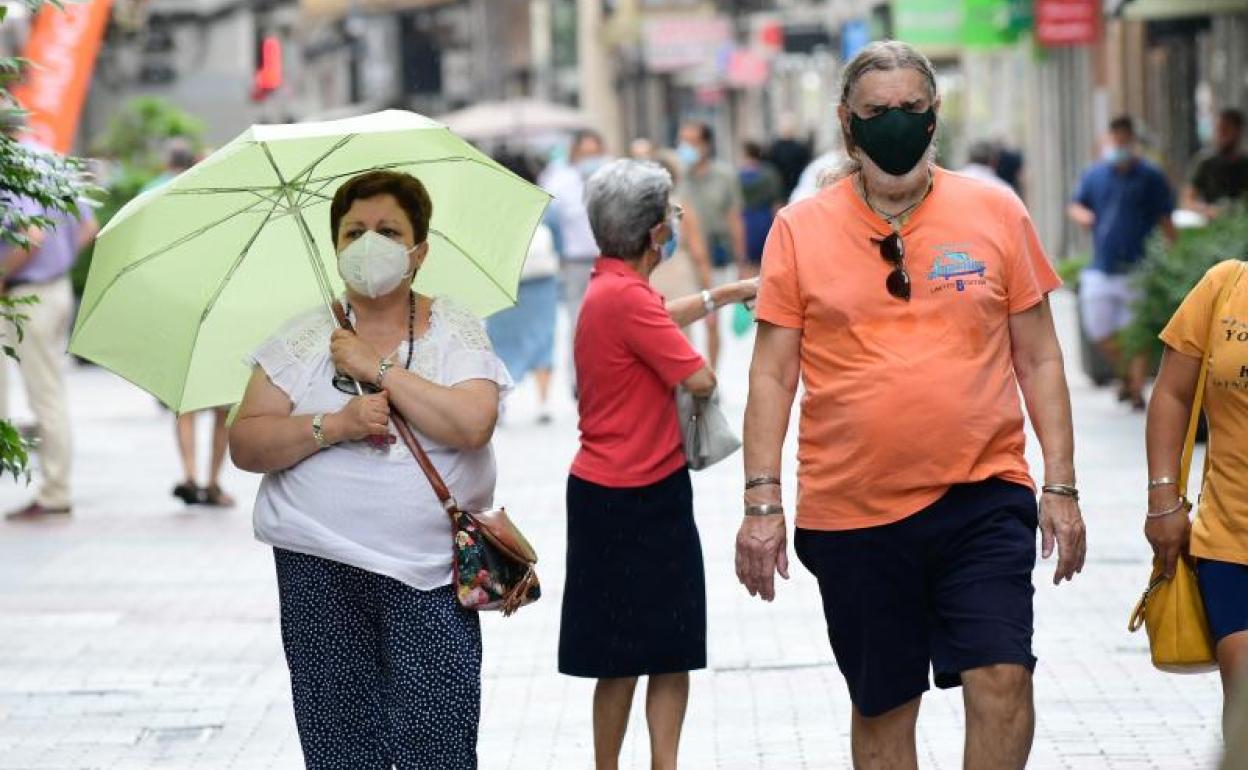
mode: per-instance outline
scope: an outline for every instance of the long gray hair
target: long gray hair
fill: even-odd
[[[621,159],[609,163],[591,176],[586,185],[585,203],[592,231],[602,255],[631,260],[642,255],[650,246],[650,229],[663,221],[667,215],[670,194],[673,184],[671,175],[655,162]]]
[[[860,80],[865,74],[875,71],[891,71],[901,69],[911,69],[921,74],[927,87],[929,99],[934,101],[938,95],[935,71],[929,59],[908,43],[894,40],[872,42],[862,49],[845,67],[842,73],[840,104],[851,110],[850,100]],[[859,171],[862,164],[855,157],[856,146],[850,132],[842,125],[842,137],[849,160],[834,177],[838,179]],[[820,187],[827,182],[821,179]]]

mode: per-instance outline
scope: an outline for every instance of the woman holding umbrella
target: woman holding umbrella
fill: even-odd
[[[255,535],[274,548],[281,608],[282,637],[291,675],[296,718],[307,767],[475,767],[480,693],[481,638],[477,615],[460,607],[450,586],[452,557],[449,519],[403,444],[388,435],[392,410],[418,433],[435,466],[465,508],[488,508],[494,495],[495,463],[490,443],[502,395],[512,383],[492,350],[480,320],[448,298],[418,295],[410,286],[426,258],[432,203],[424,185],[410,174],[374,170],[348,180],[332,197],[329,222],[346,291],[344,309],[356,331],[338,330],[323,306],[292,319],[252,354],[254,369],[230,439],[236,465],[265,475],[255,505]]]

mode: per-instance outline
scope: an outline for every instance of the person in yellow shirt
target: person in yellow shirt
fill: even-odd
[[[1166,577],[1172,576],[1180,554],[1187,549],[1195,559],[1198,581],[1214,641],[1226,699],[1230,704],[1237,675],[1248,668],[1248,455],[1242,450],[1248,441],[1248,266],[1234,259],[1213,267],[1189,294],[1160,335],[1166,347],[1148,411],[1146,436],[1149,473],[1149,512],[1144,532],[1157,557],[1163,560]],[[1209,425],[1208,462],[1195,519],[1188,521],[1189,506],[1175,482],[1202,361],[1207,354],[1210,358],[1204,405]],[[1224,305],[1215,307],[1227,282],[1233,282]]]

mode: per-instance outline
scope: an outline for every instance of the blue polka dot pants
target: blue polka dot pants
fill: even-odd
[[[307,769],[316,770],[474,770],[481,694],[480,674],[482,646],[478,615],[459,606],[449,585],[432,591],[419,591],[393,579],[333,561],[274,548],[280,600],[282,637],[291,677],[295,715]]]

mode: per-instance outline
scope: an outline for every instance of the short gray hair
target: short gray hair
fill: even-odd
[[[602,255],[631,260],[640,256],[650,247],[650,229],[666,218],[673,183],[670,174],[655,162],[621,159],[609,163],[591,176],[586,185],[585,203],[592,231]]]

